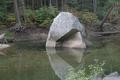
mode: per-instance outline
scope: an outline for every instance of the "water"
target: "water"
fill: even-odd
[[[83,49],[45,49],[43,45],[43,43],[40,43],[36,41],[32,42],[18,42],[14,44],[12,44],[12,47],[4,51],[1,51],[7,54],[3,56],[2,54],[0,57],[0,80],[57,80],[64,79],[68,69],[71,67],[75,68],[84,67],[90,64],[94,64],[96,59],[100,61],[99,62],[105,61],[106,64],[104,65],[105,73],[108,74],[112,72],[118,71],[120,74],[120,60],[119,62],[120,56],[120,38],[116,37],[107,37],[107,38],[99,40],[93,41],[93,45],[92,47],[85,50]]]

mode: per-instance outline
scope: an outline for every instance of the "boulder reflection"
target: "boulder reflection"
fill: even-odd
[[[48,55],[51,66],[55,73],[61,80],[65,80],[65,76],[68,71],[69,68],[73,68],[81,67],[82,66],[84,62],[83,61],[83,57],[84,49],[79,50],[81,49],[60,49],[50,48],[46,48],[47,54]],[[78,64],[77,65],[76,67],[74,66],[75,64],[74,63]]]

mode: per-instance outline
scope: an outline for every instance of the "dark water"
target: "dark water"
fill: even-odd
[[[12,47],[3,52],[6,54],[5,56],[1,55],[0,58],[0,80],[58,80],[62,79],[63,80],[67,71],[67,69],[71,67],[76,68],[82,67],[86,66],[90,64],[94,64],[96,59],[100,61],[99,62],[105,61],[104,69],[106,74],[117,71],[120,72],[120,38],[116,37],[112,37],[114,38],[109,38],[101,39],[94,41],[93,40],[93,45],[92,47],[85,50],[79,49],[45,49],[43,45],[43,43],[40,43],[36,41],[32,42],[18,42],[14,44],[12,44]]]

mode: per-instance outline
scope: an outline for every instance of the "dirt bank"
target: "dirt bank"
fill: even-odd
[[[48,32],[48,29],[40,28],[28,28],[26,29],[22,32],[15,32],[14,40],[17,41],[24,41],[33,40],[34,41],[35,40],[46,41]]]

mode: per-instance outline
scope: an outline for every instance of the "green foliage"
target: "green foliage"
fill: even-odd
[[[7,17],[6,20],[6,24],[10,25],[11,24],[16,22],[16,19],[15,14],[11,13],[10,13],[5,17]]]
[[[105,74],[104,73],[104,69],[102,68],[104,64],[105,63],[101,63],[99,64],[89,65],[88,67],[80,69],[76,71],[75,69],[71,68],[69,70],[67,76],[66,74],[66,79],[64,80],[95,80],[95,78],[99,75]]]
[[[110,7],[115,3],[120,3],[120,0],[98,0],[98,3],[97,14],[101,20],[103,17],[104,17]]]
[[[25,11],[25,15],[26,17],[27,23],[34,23],[35,19],[35,11],[30,9],[26,9]]]
[[[51,6],[52,7],[43,7],[38,10],[37,9],[35,13],[36,17],[36,21],[40,26],[47,27],[50,25],[53,20],[54,16],[55,18],[58,13],[58,11],[55,7]]]
[[[6,32],[5,34],[5,38],[8,39],[12,39],[14,34],[13,32]]]
[[[6,12],[7,14],[6,10],[7,12],[7,8],[8,6],[10,2],[11,4],[11,0],[0,0],[0,24],[5,24],[7,16]]]
[[[16,22],[16,19],[15,14],[12,13],[6,14],[4,12],[0,12],[0,25],[9,25]]]
[[[108,4],[110,5],[115,3],[119,3],[120,1],[120,0],[108,0]]]
[[[79,7],[78,6],[78,4],[77,0],[68,0],[68,3],[67,3],[70,7],[75,8]]]
[[[92,24],[98,21],[98,19],[97,15],[91,12],[87,11],[81,11],[80,14],[80,19],[83,23],[88,24],[86,25]]]
[[[4,24],[4,23],[6,20],[6,14],[5,16],[4,12],[0,12],[0,24]]]

